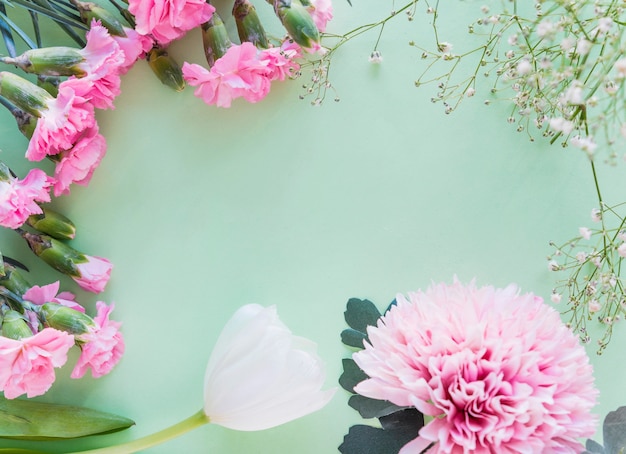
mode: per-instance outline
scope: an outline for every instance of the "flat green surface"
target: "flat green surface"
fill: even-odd
[[[109,151],[88,188],[74,187],[71,194],[54,203],[79,226],[75,245],[89,254],[106,256],[116,264],[107,291],[97,297],[79,291],[67,278],[62,281],[93,309],[97,298],[117,304],[112,317],[122,321],[128,350],[119,366],[107,378],[72,380],[66,367],[44,400],[89,406],[133,418],[138,425],[125,432],[100,438],[44,445],[50,452],[65,452],[134,439],[179,421],[201,408],[204,367],[220,329],[236,308],[247,303],[276,304],[283,320],[296,333],[316,341],[328,368],[328,386],[336,386],[342,359],[350,354],[339,340],[346,300],[351,297],[370,298],[383,309],[397,293],[426,288],[432,282],[476,279],[478,284],[504,286],[512,282],[549,300],[555,277],[547,269],[548,241],[562,242],[576,235],[579,226],[590,224],[589,212],[597,204],[588,160],[580,151],[530,142],[505,122],[509,109],[501,103],[486,107],[480,95],[467,101],[456,114],[444,115],[442,107],[428,102],[436,87],[414,88],[413,83],[424,64],[406,42],[431,37],[426,17],[410,23],[399,17],[386,31],[379,46],[385,61],[377,67],[367,61],[378,34],[366,34],[342,48],[335,58],[330,76],[341,102],[333,102],[334,92],[320,108],[298,99],[306,79],[275,84],[268,98],[255,106],[239,100],[228,110],[209,107],[193,96],[191,88],[177,94],[161,86],[142,61],[125,76],[115,111],[101,112],[98,117]],[[281,427],[258,433],[239,433],[218,427],[204,427],[148,453],[333,453],[359,415],[347,406],[348,394],[340,390],[324,410]],[[626,327],[619,327],[606,353],[598,359],[593,344],[589,348],[601,393],[599,415],[626,403],[623,385]],[[387,14],[390,4],[371,0],[353,0],[353,8],[338,0],[329,31],[338,33]],[[6,112],[0,112],[0,157],[19,173],[27,167],[23,155],[26,145]],[[59,277],[39,264],[15,234],[2,231],[2,253],[23,259],[46,284]],[[598,167],[608,203],[625,200],[624,167]],[[178,55],[201,63],[200,34],[194,32],[172,47]],[[471,1],[450,9],[450,30],[463,31],[470,11],[475,15],[479,4]],[[0,440],[0,446],[36,447],[40,445]]]

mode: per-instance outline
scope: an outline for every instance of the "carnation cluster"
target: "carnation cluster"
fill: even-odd
[[[92,377],[99,377],[110,372],[120,359],[124,351],[124,341],[119,329],[120,323],[108,319],[113,308],[100,301],[96,303],[97,314],[93,317],[87,315],[84,307],[76,301],[75,295],[69,292],[59,292],[60,282],[39,286],[30,284],[16,267],[8,263],[3,264],[3,274],[0,278],[0,389],[8,400],[25,394],[27,398],[42,395],[51,387],[55,379],[55,368],[61,367],[67,362],[69,350],[76,345],[80,350],[80,356],[71,373],[71,378],[80,378],[90,369]]]
[[[363,349],[353,354],[353,360],[367,377],[353,388],[358,395],[395,404],[399,410],[414,408],[431,419],[420,429],[417,437],[401,448],[400,453],[476,453],[579,452],[585,450],[579,439],[595,433],[596,418],[591,414],[597,395],[589,359],[577,338],[561,321],[558,313],[533,294],[521,294],[515,286],[500,289],[489,286],[480,288],[455,281],[452,285],[437,284],[424,291],[400,295],[374,326],[368,326]]]
[[[562,244],[550,243],[554,250],[548,257],[548,269],[559,274],[567,273],[567,277],[560,279],[550,298],[555,305],[565,305],[564,313],[569,317],[569,325],[586,344],[592,340],[591,325],[597,323],[604,327],[602,336],[597,341],[599,355],[603,352],[611,338],[615,324],[623,320],[626,309],[626,295],[622,269],[623,261],[626,256],[626,215],[623,204],[616,206],[608,206],[601,202],[600,208],[593,208],[590,213],[590,219],[587,225],[579,227],[577,235]]]

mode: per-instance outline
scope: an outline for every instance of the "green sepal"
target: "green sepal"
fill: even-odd
[[[360,331],[349,328],[342,331],[341,336],[342,343],[349,346],[361,349],[365,348],[364,347],[364,343],[368,338],[366,334]]]
[[[235,20],[239,37],[241,42],[251,42],[258,48],[263,49],[267,49],[269,45],[265,31],[261,23],[255,8],[248,0],[235,0],[232,13]]]
[[[45,207],[42,207],[43,212],[40,214],[35,214],[28,217],[26,223],[40,232],[47,234],[58,240],[70,240],[74,238],[76,233],[76,227],[70,219],[63,215],[55,211]]]
[[[369,378],[358,366],[355,361],[349,358],[342,359],[343,371],[339,379],[339,384],[346,390],[350,392],[354,392],[354,387],[360,382]]]
[[[47,102],[53,98],[46,90],[27,80],[10,72],[2,71],[0,74],[0,95],[7,99],[20,109],[37,117],[41,115],[41,111],[47,108]]]
[[[78,8],[82,20],[89,26],[94,19],[100,21],[102,26],[106,28],[111,35],[122,37],[126,37],[123,25],[114,15],[113,13],[92,2],[83,2],[75,0],[72,2]]]
[[[38,402],[30,400],[8,400],[0,397],[0,437],[5,438],[25,440],[46,440],[78,438],[87,436],[117,432],[128,428],[135,424],[132,420],[116,415],[82,407]]]
[[[53,76],[83,76],[87,73],[77,65],[85,61],[84,57],[78,49],[70,47],[60,46],[55,47],[50,47],[31,49],[14,58],[5,57],[1,60],[5,63],[14,65],[26,72],[42,75]]]
[[[14,310],[8,310],[3,316],[1,334],[5,337],[11,339],[19,340],[19,339],[31,337],[33,333],[29,327],[23,315]]]
[[[40,312],[43,318],[45,324],[53,328],[67,332],[74,335],[78,335],[86,333],[90,327],[94,327],[95,323],[92,318],[85,314],[69,307],[54,303],[46,303],[42,305]]]
[[[221,18],[217,13],[213,13],[211,19],[207,22],[201,25],[203,43],[206,59],[209,66],[212,67],[218,59],[225,55],[228,50],[232,45],[226,28]]]
[[[305,50],[319,48],[320,38],[320,34],[311,16],[304,6],[297,0],[274,0],[274,9],[276,14],[292,39]]]
[[[180,65],[169,55],[165,49],[159,48],[154,48],[149,51],[147,56],[149,65],[152,70],[162,83],[178,92],[182,91],[185,87],[185,83]]]
[[[32,286],[15,267],[7,263],[4,263],[4,275],[0,277],[0,286],[2,286],[16,295],[22,296],[27,290],[29,290]]]
[[[22,235],[27,242],[32,251],[40,258],[49,265],[62,273],[70,276],[79,277],[80,273],[76,264],[85,262],[88,260],[85,255],[62,242],[55,239],[48,235],[38,234],[33,234],[25,231]]]

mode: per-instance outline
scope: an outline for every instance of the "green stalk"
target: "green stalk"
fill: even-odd
[[[72,454],[129,454],[141,451],[165,442],[181,435],[205,424],[209,423],[209,419],[202,409],[190,417],[180,422],[160,431],[142,438],[121,444],[98,449],[69,453]]]

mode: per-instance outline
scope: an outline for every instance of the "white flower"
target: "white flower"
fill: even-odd
[[[556,304],[557,304],[561,301],[562,297],[562,296],[560,293],[554,292],[551,295],[551,301]]]
[[[576,147],[581,149],[589,154],[593,154],[597,147],[597,143],[593,139],[592,137],[581,137],[577,135],[570,140],[571,144]]]
[[[626,243],[622,243],[617,249],[617,251],[620,257],[626,257]]]
[[[594,208],[591,211],[591,218],[593,222],[600,222],[602,218],[602,212],[600,209]]]
[[[549,122],[550,128],[557,132],[561,132],[565,134],[568,134],[572,132],[574,128],[574,123],[561,117],[550,118]]]
[[[254,303],[240,308],[223,328],[211,355],[206,371],[204,389],[204,411],[211,422],[231,429],[247,431],[262,430],[283,424],[318,410],[329,402],[336,390],[320,391],[325,379],[325,370],[322,362],[315,352],[316,345],[309,340],[292,335],[290,331],[279,319],[274,306],[266,308]]]
[[[517,71],[520,76],[528,75],[533,69],[531,62],[527,59],[521,59],[517,65]]]
[[[552,37],[557,30],[556,26],[552,22],[547,19],[545,19],[539,23],[536,30],[537,35],[542,38],[548,38]]]
[[[583,263],[586,261],[588,256],[586,252],[582,251],[576,253],[575,257],[578,262],[582,264]]]
[[[559,264],[554,260],[552,260],[548,262],[548,269],[552,271],[558,271],[560,268]]]
[[[621,58],[615,62],[614,67],[618,73],[619,78],[625,78],[626,76],[626,58]]]
[[[572,105],[579,105],[583,104],[584,100],[583,95],[583,83],[575,79],[568,88],[565,93],[564,98],[565,102]]]
[[[577,41],[576,46],[576,53],[582,56],[587,55],[591,49],[592,45],[592,44],[589,40],[582,38],[581,38]]]
[[[449,53],[451,50],[453,46],[451,43],[447,42],[441,42],[439,43],[438,44],[438,50],[442,53]]]
[[[583,239],[588,240],[591,238],[592,232],[589,228],[585,227],[580,227],[579,229],[579,233]]]
[[[601,310],[601,305],[597,300],[593,299],[588,304],[588,309],[590,313],[595,313]]]
[[[382,55],[381,55],[380,51],[376,50],[373,50],[368,60],[372,63],[374,64],[378,64],[382,63],[383,59]]]
[[[469,98],[474,96],[476,91],[475,89],[476,88],[470,87],[466,90],[465,95]]]

